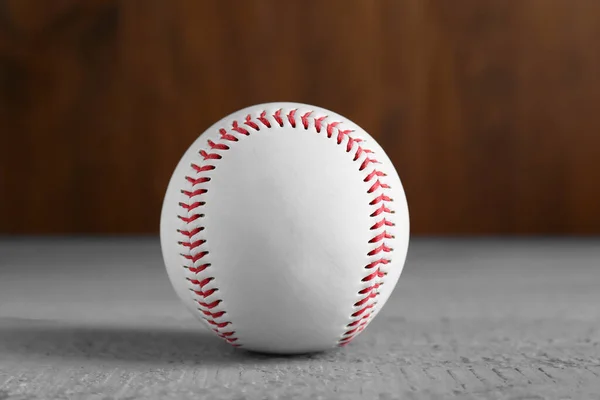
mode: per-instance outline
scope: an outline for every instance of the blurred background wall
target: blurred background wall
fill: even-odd
[[[299,101],[329,108],[357,122],[378,139],[395,164],[407,191],[413,234],[600,234],[600,0],[463,0],[457,1],[391,0],[219,1],[177,0],[0,0],[0,234],[156,234],[161,204],[168,180],[180,156],[200,133],[218,119],[245,106],[268,101]]]

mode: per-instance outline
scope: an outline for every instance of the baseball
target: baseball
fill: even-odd
[[[406,198],[399,176],[387,155],[371,136],[350,120],[323,108],[299,103],[269,103],[245,108],[222,119],[206,130],[186,151],[173,173],[164,198],[160,224],[161,249],[169,278],[183,304],[213,332],[231,345],[252,351],[285,354],[316,352],[348,344],[360,334],[380,311],[393,291],[405,263],[409,239],[409,216]]]

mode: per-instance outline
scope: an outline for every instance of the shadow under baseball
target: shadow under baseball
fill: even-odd
[[[0,318],[0,355],[21,360],[28,358],[38,358],[99,362],[124,362],[150,364],[163,364],[213,365],[271,363],[284,362],[292,358],[298,360],[308,360],[322,357],[327,354],[331,357],[331,352],[291,356],[262,354],[232,347],[208,331],[182,328],[157,328],[131,327],[62,325],[55,321],[30,320],[10,318]]]

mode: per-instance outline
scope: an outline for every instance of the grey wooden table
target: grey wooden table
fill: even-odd
[[[413,239],[406,268],[390,301],[365,333],[346,348],[310,356],[292,357],[269,357],[234,349],[209,334],[180,304],[169,284],[163,267],[157,239],[6,239],[0,240],[0,399],[283,399],[294,398],[319,399],[448,399],[516,399],[573,398],[600,399],[600,239],[474,240]]]

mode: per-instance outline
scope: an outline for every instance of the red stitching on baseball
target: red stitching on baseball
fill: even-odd
[[[194,191],[188,191],[182,190],[182,193],[191,198],[192,197],[206,193],[208,191],[205,189],[198,189]]]
[[[212,319],[207,319],[208,323],[215,326],[218,328],[222,328],[226,326],[232,324],[229,321],[220,323],[217,322]]]
[[[381,182],[378,178],[376,181],[371,187],[368,191],[369,194],[374,192],[375,191],[380,188],[384,188],[386,189],[390,188],[390,186],[386,184],[381,183]]]
[[[203,307],[209,309],[215,308],[217,306],[223,301],[219,299],[220,300],[216,300],[210,303],[207,303],[199,301],[197,302]]]
[[[370,291],[370,293],[362,299],[354,304],[354,306],[361,306],[368,302],[369,300],[374,298],[378,296],[377,292],[373,291]]]
[[[222,157],[222,156],[216,153],[209,153],[204,150],[201,150],[200,153],[204,160],[215,159],[221,159]]]
[[[249,135],[249,131],[242,127],[240,127],[237,121],[234,121],[232,125],[232,130],[234,130],[234,131],[245,135],[247,136]]]
[[[203,264],[197,267],[190,267],[188,268],[191,272],[196,273],[202,272],[206,269],[210,267],[212,265],[209,263],[205,264]]]
[[[342,143],[344,137],[348,135],[352,132],[354,132],[351,130],[338,130],[337,143],[338,145]],[[350,137],[350,140],[348,142],[351,150],[351,146],[352,140]],[[348,145],[347,147],[347,152],[348,150]]]
[[[370,230],[373,230],[378,229],[383,226],[395,226],[395,224],[391,222],[384,218],[385,219],[383,219],[379,221],[370,228]]]
[[[193,255],[191,254],[184,254],[183,257],[194,262],[195,262],[201,259],[208,254],[208,251],[204,251]]]
[[[205,204],[205,202],[195,202],[191,204],[188,204],[180,202],[179,205],[183,208],[189,210],[187,211],[191,211],[198,207],[199,207]]]
[[[383,204],[369,216],[374,217],[381,215],[383,213],[387,213],[391,214],[395,213],[394,210],[392,210],[389,208],[384,204]]]
[[[362,317],[347,325],[347,327],[352,327],[358,325],[364,321],[364,320],[369,318],[371,315],[371,313],[368,313],[362,316]]]
[[[213,280],[214,280],[214,277],[208,277],[210,278],[206,278],[201,281],[196,280],[188,278],[187,278],[192,284],[200,286],[202,288]]]
[[[219,129],[219,130],[221,137],[222,140],[227,140],[236,142],[240,140],[234,136],[230,134],[228,134],[226,130],[222,128]],[[232,128],[235,129],[235,128],[236,127]],[[212,166],[213,168],[215,167],[213,166]]]
[[[282,119],[281,117],[282,109],[280,109],[276,111],[273,116],[276,121],[280,126],[281,127],[283,127],[284,124]]]
[[[394,200],[390,197],[384,194],[382,194],[378,196],[369,203],[369,205],[375,205],[381,202],[390,201]]]
[[[192,290],[195,294],[204,298],[205,298],[211,295],[218,290],[216,289],[212,288],[214,289],[209,289],[205,291]]]
[[[365,269],[370,269],[381,264],[387,264],[391,262],[391,260],[382,258],[379,259],[370,263],[365,266]],[[360,291],[359,294],[362,294]]]
[[[187,247],[191,250],[192,250],[200,246],[206,242],[205,240],[196,240],[198,241],[190,242],[179,242],[180,245]]]
[[[386,174],[382,172],[377,170],[373,170],[372,172],[365,177],[364,182],[368,182],[370,181],[375,177],[383,177],[387,176]]]
[[[210,178],[206,177],[202,177],[197,179],[194,179],[190,177],[186,177],[186,179],[194,185],[210,181]]]
[[[378,269],[374,272],[368,275],[361,280],[364,282],[368,282],[378,277],[383,277],[385,274],[379,269],[381,268],[376,268]]]
[[[191,164],[192,168],[194,169],[196,173],[204,172],[206,171],[213,170],[215,167],[211,165],[202,166],[202,167],[199,166],[195,164]]]
[[[381,245],[367,253],[368,257],[369,256],[375,255],[381,252],[391,252],[393,249],[385,245],[385,243]]]
[[[363,162],[359,168],[359,171],[363,171],[370,163],[377,163],[377,160],[373,159],[367,157]],[[363,151],[367,152],[364,150],[363,150]]]
[[[227,312],[223,311],[213,313],[212,312],[199,309],[203,314],[209,317],[214,320],[221,317]]]
[[[378,235],[377,235],[370,240],[369,239],[369,243],[374,243],[379,242],[385,239],[391,239],[395,238],[394,235],[389,234],[387,231],[385,231]]]
[[[392,262],[390,259],[381,256],[394,250],[385,244],[385,240],[395,238],[392,234],[385,230],[376,234],[369,240],[369,244],[382,243],[366,254],[371,257],[378,257],[367,264],[364,268],[370,272],[360,281],[373,283],[357,292],[362,297],[353,304],[359,309],[351,314],[352,321],[347,324],[347,329],[338,341],[338,345],[345,346],[365,328],[374,314],[369,311],[376,306],[380,287],[384,282],[380,280],[388,273],[380,268]],[[204,289],[208,284],[214,281],[214,277],[198,277],[199,279],[185,278],[198,289],[189,289],[199,298],[195,300],[204,319],[218,336],[237,347],[242,346],[235,335],[235,331],[226,329],[232,321],[216,321],[226,314],[225,310],[211,311],[222,303],[222,298],[206,302],[201,300],[214,295],[219,289],[215,287]],[[324,129],[329,139],[335,136],[338,146],[347,140],[345,149],[349,154],[355,147],[353,161],[357,161],[365,154],[373,154],[373,151],[360,145],[364,140],[350,136],[353,130],[343,130],[339,128],[341,121],[325,122],[327,116],[312,117],[313,111],[309,111],[300,116],[302,128],[307,129],[312,121],[317,134]],[[192,273],[199,274],[211,267],[211,263],[195,264],[209,254],[208,250],[190,253],[205,245],[206,239],[192,239],[206,228],[202,226],[187,230],[177,230],[185,239],[178,243],[188,252],[181,255],[192,262],[192,266],[184,266]],[[383,214],[395,212],[387,205],[394,200],[383,192],[391,187],[378,179],[387,176],[383,171],[374,168],[364,177],[363,182],[375,181],[366,192],[372,194],[378,193],[368,204],[372,206],[381,205],[371,213],[369,217],[378,217]],[[196,211],[206,203],[195,199],[187,203],[183,202],[179,204],[184,213],[177,216],[187,225],[204,216]],[[231,148],[226,144],[207,140],[208,147],[198,152],[204,162],[223,159],[219,151],[226,151]],[[192,186],[190,190],[182,190],[181,193],[191,199],[206,194],[208,189],[195,186],[207,184],[212,179],[207,176],[185,177]],[[225,128],[218,129],[220,141],[238,142],[239,138],[234,134],[250,135],[250,131],[244,127],[237,120],[232,122],[229,133]],[[259,123],[268,128],[272,127],[271,121],[267,118],[267,112],[263,110],[253,121],[252,115],[247,115],[242,124],[256,131],[260,130]],[[191,167],[195,174],[200,175],[208,171],[214,170],[216,166],[211,164],[199,165],[192,163]],[[384,217],[373,224],[369,230],[376,230],[396,225]],[[378,164],[379,160],[366,156],[359,166],[359,171],[363,171],[372,164]],[[297,109],[292,109],[285,116],[291,127],[295,128],[297,124],[296,117]],[[271,116],[280,127],[284,126],[283,109],[278,109]]]
[[[377,283],[373,285],[359,291],[359,294],[368,294],[372,292],[373,291],[378,289],[380,285],[380,283]]]
[[[202,215],[200,214],[194,214],[196,215],[192,215],[192,217],[187,217],[179,216],[179,218],[187,224],[196,220],[197,219],[202,217]]]
[[[373,308],[374,308],[376,303],[372,302],[374,303],[368,304],[370,305],[365,306],[352,314],[352,317],[356,317]]]
[[[308,119],[308,118],[312,112],[313,111],[310,111],[301,116],[301,120],[303,125],[305,129],[308,129],[309,124]]]
[[[328,124],[327,125],[326,131],[328,139],[329,138],[331,138],[333,134],[333,130],[342,122],[337,121],[336,122],[332,122]]]
[[[188,237],[191,237],[195,235],[201,231],[204,230],[204,227],[199,227],[190,231],[184,230],[178,230],[178,233]]]
[[[244,124],[248,126],[249,126],[255,130],[260,130],[259,126],[256,123],[251,120],[251,115],[247,115]]]
[[[266,111],[262,111],[260,115],[257,119],[262,123],[268,128],[271,128],[271,124],[270,123],[266,117]]]
[[[327,116],[323,116],[314,119],[316,132],[319,133],[320,133],[322,126],[322,121],[327,118]]]
[[[296,128],[295,114],[297,110],[296,109],[292,109],[287,116],[288,118],[288,120],[292,127]]]
[[[364,149],[360,146],[359,146],[355,154],[355,158],[354,156],[353,161],[357,161],[360,157],[364,151]]]
[[[207,140],[209,141],[207,142],[210,148],[214,150],[214,149],[219,150],[228,150],[229,148],[230,147],[224,144],[220,144],[216,143],[211,140]]]

